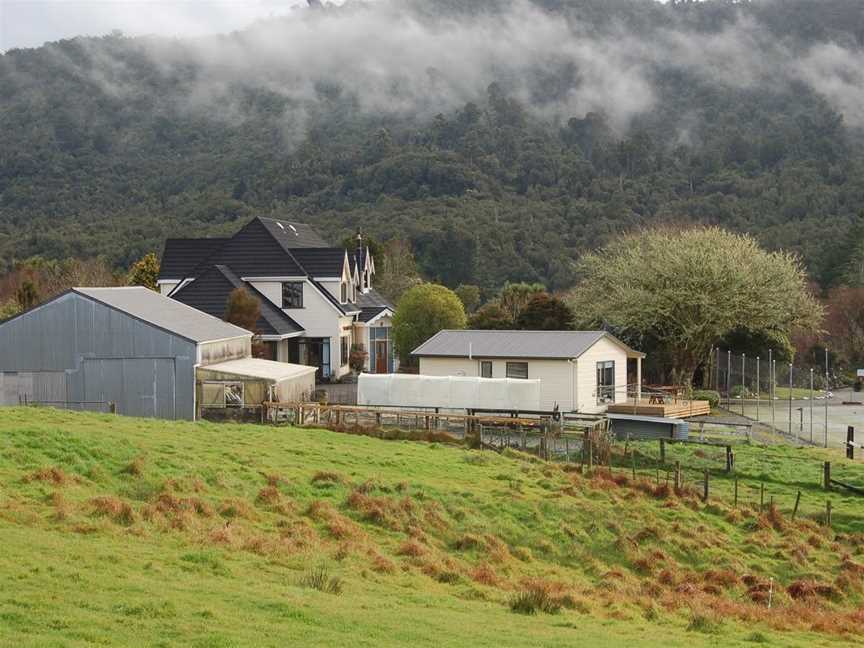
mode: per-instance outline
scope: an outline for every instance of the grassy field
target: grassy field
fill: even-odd
[[[832,531],[807,518],[793,523],[780,510],[759,511],[712,501],[704,504],[686,490],[673,494],[643,465],[645,479],[629,480],[624,469],[587,476],[513,452],[505,456],[430,443],[380,440],[318,430],[150,421],[31,408],[1,410],[0,432],[0,646],[427,646],[821,646],[864,645],[860,631],[864,616],[864,536],[851,509]],[[794,463],[811,451],[790,451],[773,473],[777,492],[797,490],[803,478]],[[750,448],[738,449],[738,468],[744,472]]]

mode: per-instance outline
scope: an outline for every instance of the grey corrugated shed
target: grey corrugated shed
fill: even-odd
[[[148,289],[143,287],[110,287],[106,288],[74,288],[73,291],[153,325],[195,342],[204,342],[250,336],[250,332]]]
[[[442,330],[413,351],[413,355],[427,357],[466,357],[503,358],[562,359],[579,357],[599,340],[603,337],[607,337],[629,351],[634,352],[615,337],[604,331],[508,331],[486,330]]]

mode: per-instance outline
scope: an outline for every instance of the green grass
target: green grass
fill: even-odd
[[[0,413],[0,646],[424,646],[750,646],[755,641],[774,646],[863,645],[860,635],[863,575],[857,573],[864,543],[850,512],[842,538],[810,521],[772,526],[755,514],[715,503],[704,506],[690,496],[654,496],[623,482],[624,471],[590,478],[543,463],[427,443],[379,440],[319,430],[165,422],[17,407]],[[796,603],[785,587],[812,580],[832,589]],[[751,599],[772,576],[776,583],[773,610]],[[796,489],[800,480],[790,458],[806,452],[792,450],[778,475]],[[750,461],[741,449],[738,468]]]

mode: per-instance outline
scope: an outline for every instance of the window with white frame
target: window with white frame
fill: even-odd
[[[347,283],[343,281],[341,284],[341,292],[340,299],[342,304],[345,304],[348,300],[348,290]]]
[[[506,378],[523,379],[528,379],[528,362],[506,362]]]
[[[492,361],[480,361],[480,376],[484,378],[493,378],[493,365]]]
[[[615,403],[615,361],[602,361],[597,363],[597,404]]]

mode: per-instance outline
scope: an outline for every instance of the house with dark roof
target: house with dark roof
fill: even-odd
[[[556,405],[563,412],[601,413],[617,403],[623,403],[630,397],[641,398],[641,364],[644,354],[634,350],[606,331],[511,331],[489,330],[443,330],[415,349],[412,354],[419,358],[420,375],[524,379],[541,379],[541,406],[544,411],[552,411]]]
[[[318,380],[336,380],[349,373],[349,356],[354,347],[366,352],[366,372],[389,373],[396,370],[396,359],[391,340],[390,326],[394,308],[372,286],[375,269],[373,257],[359,234],[354,250],[331,246],[307,224],[257,216],[229,238],[195,239],[167,239],[163,253],[158,283],[161,293],[217,317],[224,317],[229,294],[237,288],[244,288],[261,302],[261,313],[255,329],[257,355],[267,359],[316,367]]]

